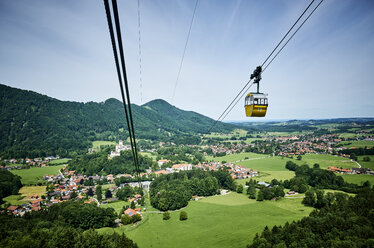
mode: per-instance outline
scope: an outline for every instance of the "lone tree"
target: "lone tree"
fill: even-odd
[[[107,199],[112,197],[112,194],[110,190],[108,188],[105,193],[105,196]]]
[[[371,161],[370,157],[365,157],[364,156],[363,161],[367,162]]]
[[[180,220],[183,221],[188,219],[187,213],[185,211],[181,211],[180,214]]]
[[[300,155],[298,155],[297,158],[297,160],[302,160],[302,156]]]
[[[170,218],[170,213],[167,211],[163,213],[163,220],[169,220]]]
[[[99,204],[102,200],[102,186],[100,185],[96,187],[96,191],[97,199],[99,202]]]
[[[93,196],[94,194],[93,190],[91,189],[93,188],[89,188],[87,192],[88,197],[89,196]]]
[[[241,185],[238,185],[237,189],[237,193],[242,193],[243,191],[243,185],[239,184]]]

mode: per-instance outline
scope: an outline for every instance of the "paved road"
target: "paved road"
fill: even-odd
[[[361,167],[361,166],[358,162],[351,159],[351,161],[356,163],[357,164],[360,169]]]

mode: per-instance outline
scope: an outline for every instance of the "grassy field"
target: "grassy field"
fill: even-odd
[[[343,146],[348,148],[353,147],[361,147],[363,148],[367,146],[368,147],[374,147],[374,141],[359,140],[357,141],[343,141],[339,143],[343,145]]]
[[[282,159],[282,157],[274,156],[276,157],[268,157],[263,159],[259,159],[249,160],[237,162],[235,164],[239,165],[256,170],[263,172],[276,171],[288,171],[285,167],[286,162],[291,159],[286,158]],[[259,157],[265,157],[269,155],[255,154]]]
[[[307,163],[309,166],[313,166],[315,163],[319,164],[321,169],[327,169],[329,165],[330,166],[340,167],[347,168],[357,168],[358,166],[357,164],[351,161],[347,158],[325,154],[307,154],[302,156],[302,160],[301,161],[295,160],[293,161],[298,163],[299,164]]]
[[[48,163],[49,165],[64,164],[68,163],[68,161],[72,159],[69,158],[61,158],[63,159],[58,159],[52,160]]]
[[[156,160],[157,156],[158,155],[153,155],[152,153],[148,152],[141,152],[139,153],[143,156],[147,156],[153,159],[154,160]]]
[[[235,164],[239,165],[259,171],[259,176],[254,178],[255,180],[269,182],[273,179],[284,180],[293,178],[295,176],[294,172],[287,170],[285,167],[286,162],[290,160],[290,159],[274,156],[276,157],[269,157],[262,159],[249,160],[245,161],[237,162]],[[243,184],[250,179],[243,179],[241,180],[237,180],[238,183]]]
[[[229,162],[234,162],[246,159],[247,158],[251,159],[256,158],[258,158],[267,157],[268,155],[252,153],[237,153],[235,154],[231,154],[224,156],[221,157],[205,156],[206,161],[215,161],[220,162],[224,161]]]
[[[119,200],[119,201],[112,202],[107,204],[101,205],[99,206],[103,208],[108,208],[110,207],[114,209],[117,213],[123,212],[123,206],[127,205],[131,205],[129,204],[131,203],[123,201]]]
[[[366,181],[368,181],[372,184],[370,185],[374,185],[374,176],[370,175],[356,175],[345,174],[341,175],[346,182],[361,185]]]
[[[64,166],[62,165],[55,165],[57,166],[40,167],[36,167],[28,169],[15,170],[11,170],[11,172],[21,177],[21,181],[23,185],[34,185],[38,183],[38,180],[42,179],[44,175],[48,174],[51,175],[57,175],[59,170]]]
[[[116,143],[112,141],[93,141],[92,146],[92,148],[96,149],[100,149],[100,145],[101,146],[116,145]]]
[[[115,184],[104,184],[106,185],[102,185],[102,190],[104,191],[115,186]]]
[[[358,161],[363,168],[371,168],[369,169],[374,170],[374,155],[364,155],[362,156],[358,156]],[[365,157],[369,157],[370,159],[370,161],[368,162],[363,161],[364,156]]]
[[[179,211],[171,212],[171,219],[167,221],[162,220],[162,215],[155,213],[143,213],[144,218],[141,223],[135,226],[124,226],[117,228],[103,228],[98,231],[110,233],[114,231],[120,232],[125,232],[127,236],[135,241],[141,248],[150,247],[243,247],[247,244],[250,243],[257,232],[261,232],[265,226],[282,225],[287,221],[297,220],[309,214],[312,209],[304,206],[300,203],[302,199],[283,199],[279,201],[269,201],[259,202],[249,199],[246,195],[233,192],[227,195],[210,197],[197,201],[191,201],[188,206],[184,209],[188,215],[188,220],[184,221],[179,221]]]
[[[19,194],[17,195],[13,195],[3,198],[4,201],[9,203],[12,205],[21,205],[28,202],[32,201],[33,199],[30,198],[30,195],[33,195],[38,194],[40,198],[43,194],[44,196],[46,191],[46,186],[24,186],[19,190]]]

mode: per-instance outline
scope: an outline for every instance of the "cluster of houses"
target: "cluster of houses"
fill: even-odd
[[[18,206],[19,205],[12,205],[7,208],[7,212],[15,215],[22,216],[27,212],[35,211],[39,211],[41,209],[41,205],[43,201],[43,199],[41,198],[36,194],[29,196],[30,200],[29,198],[30,201]]]
[[[280,146],[280,150],[278,154],[281,156],[287,156],[300,155],[310,153],[333,153],[334,147],[336,145],[341,141],[337,134],[326,134],[318,137],[307,135],[294,136],[276,137],[275,140]]]
[[[197,165],[185,164],[176,164],[169,168],[164,169],[151,172],[157,175],[164,174],[168,174],[176,172],[191,170],[194,168],[198,169],[202,169],[206,171],[216,171],[220,169],[221,168],[226,167],[230,173],[233,179],[240,179],[249,178],[255,176],[257,176],[258,172],[256,170],[252,170],[243,166],[232,164],[234,163],[229,163],[223,164],[219,162],[205,162]],[[164,163],[169,162],[171,161],[165,160],[159,160],[158,163],[162,165]]]
[[[29,166],[36,167],[46,167],[51,160],[59,159],[61,157],[57,156],[48,156],[43,159],[39,158],[29,159],[30,158],[12,159],[7,160],[7,159],[2,160],[2,162],[6,165],[1,165],[0,168],[1,170],[5,170],[22,169],[26,167],[29,168]]]
[[[374,175],[374,171],[372,171],[368,168],[351,168],[353,169],[341,168],[332,166],[328,166],[328,168],[327,170],[338,173],[343,174],[363,174]]]

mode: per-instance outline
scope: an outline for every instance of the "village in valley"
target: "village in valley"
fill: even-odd
[[[68,160],[61,159],[57,156],[55,157],[14,159],[2,160],[1,169],[12,171],[25,171],[35,168],[53,167],[54,161],[63,161],[58,170],[52,174],[44,174],[38,181],[39,185],[45,185],[45,191],[40,194],[31,194],[24,198],[31,201],[16,205],[8,203],[7,210],[11,213],[22,216],[27,212],[40,210],[65,201],[74,200],[82,200],[88,204],[92,203],[101,206],[109,205],[120,200],[117,196],[119,191],[124,187],[130,187],[135,190],[123,200],[128,203],[126,207],[122,209],[123,213],[130,215],[138,214],[141,216],[147,209],[145,201],[151,183],[157,176],[199,169],[205,171],[217,171],[223,169],[227,170],[233,180],[244,181],[251,178],[256,178],[259,185],[270,186],[270,181],[261,181],[266,172],[262,171],[261,167],[255,166],[251,168],[248,163],[254,164],[258,161],[274,158],[289,159],[302,162],[303,156],[309,154],[324,154],[330,156],[329,159],[338,158],[345,159],[338,167],[336,162],[326,165],[326,169],[335,173],[344,174],[361,174],[374,175],[372,168],[363,167],[356,157],[364,150],[371,147],[356,147],[352,146],[346,147],[345,144],[364,142],[374,142],[373,135],[364,131],[359,131],[356,137],[345,138],[333,133],[317,135],[312,133],[304,133],[278,136],[273,134],[266,134],[255,140],[250,135],[251,142],[246,142],[247,137],[233,134],[230,138],[222,139],[204,137],[206,144],[200,145],[180,145],[204,155],[204,159],[190,164],[179,160],[174,162],[169,159],[180,154],[165,156],[158,154],[159,149],[172,149],[177,146],[173,143],[166,143],[162,142],[150,149],[140,149],[147,154],[152,154],[157,166],[150,167],[139,174],[140,185],[136,174],[128,174],[86,175],[69,169]],[[130,147],[121,140],[108,155],[108,159],[112,159],[121,155],[121,151],[129,151]],[[98,196],[96,190],[100,185],[100,194],[104,194],[103,198]],[[90,148],[88,154],[96,153],[95,149]],[[347,169],[343,166],[350,161],[350,165]],[[363,160],[370,161],[370,157],[364,157]],[[294,190],[288,194],[298,194]],[[352,151],[359,151],[356,156]],[[235,156],[243,154],[235,160]],[[225,161],[232,156],[231,161]]]

